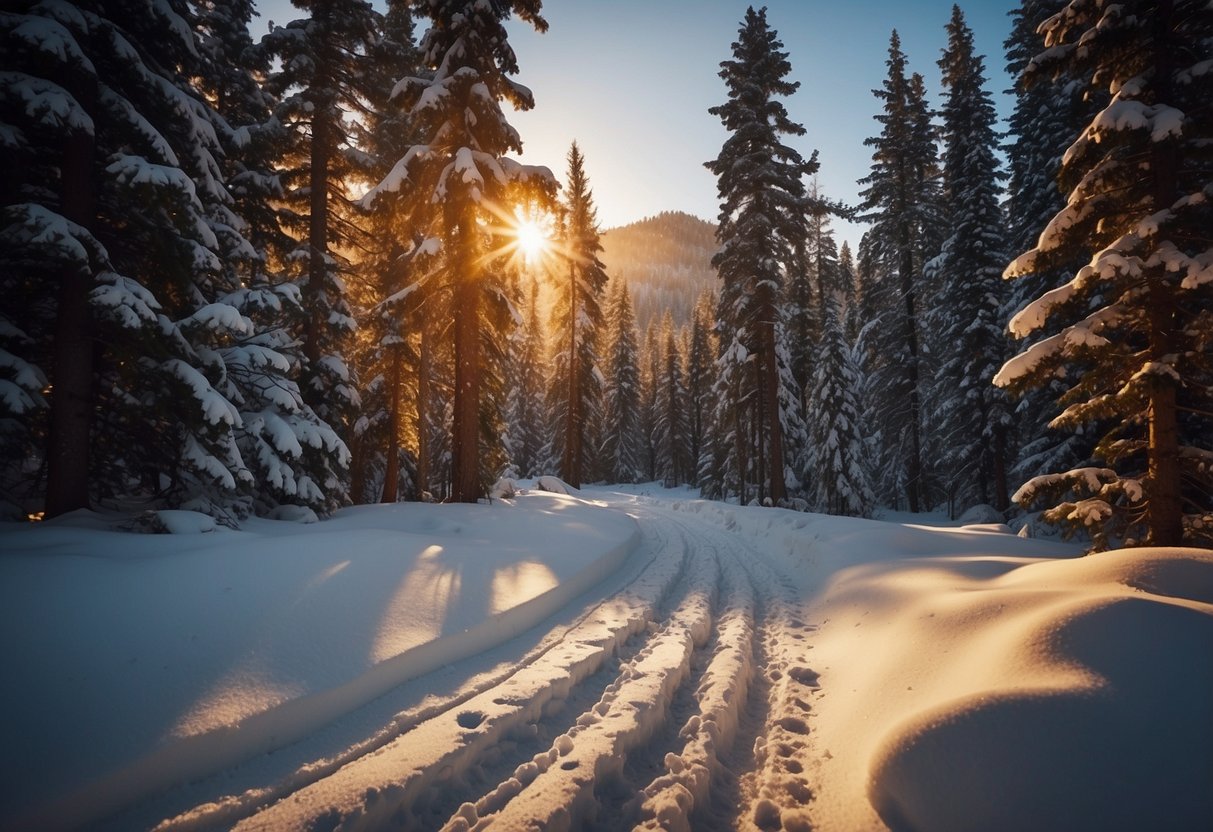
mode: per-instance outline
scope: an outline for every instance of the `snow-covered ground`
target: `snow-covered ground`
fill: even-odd
[[[631,829],[1187,829],[1213,824],[1213,551],[1140,549],[1079,558],[1074,546],[1016,537],[997,525],[941,528],[723,505],[649,485],[560,495],[531,491],[484,506],[395,505],[351,508],[318,525],[254,520],[242,530],[153,536],[114,531],[97,515],[76,515],[38,526],[0,526],[0,608],[5,738],[0,755],[0,827],[136,829]]]

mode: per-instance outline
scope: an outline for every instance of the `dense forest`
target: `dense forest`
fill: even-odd
[[[1021,0],[1004,56],[1017,85],[1008,135],[999,131],[986,72],[961,8],[954,7],[938,68],[945,96],[935,111],[893,31],[860,205],[842,205],[814,186],[819,160],[786,144],[806,130],[787,115],[792,58],[763,10],[747,9],[731,46],[721,43],[719,118],[728,136],[707,168],[717,177],[720,211],[713,225],[669,214],[603,235],[592,198],[593,161],[571,146],[559,182],[549,169],[515,162],[523,144],[502,107],[533,108],[503,22],[513,16],[545,32],[540,0],[389,0],[383,13],[362,0],[299,0],[300,18],[252,39],[252,0],[15,0],[0,16],[0,497],[13,519],[51,517],[78,509],[194,508],[233,526],[248,516],[324,515],[350,503],[407,500],[478,501],[499,481],[554,473],[573,485],[600,480],[696,485],[707,498],[864,516],[879,508],[1030,510],[1101,547],[1133,542],[1210,545],[1213,505],[1213,13],[1204,0]],[[857,249],[835,243],[832,217],[868,223]],[[531,251],[521,243],[533,223],[549,228],[551,243]],[[704,257],[714,273],[701,292]]]
[[[650,326],[660,324],[662,316],[668,310],[676,327],[683,327],[691,322],[695,305],[704,294],[715,291],[718,278],[711,261],[719,249],[714,224],[685,213],[671,211],[603,232],[601,258],[612,280],[628,283],[636,313],[636,324],[639,332],[647,332]]]

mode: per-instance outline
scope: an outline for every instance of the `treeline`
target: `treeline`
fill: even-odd
[[[694,483],[706,496],[862,515],[879,506],[962,509],[977,503],[1047,508],[1046,519],[1086,529],[1098,545],[1145,539],[1162,544],[1207,540],[1210,506],[1213,251],[1211,11],[1197,0],[1138,0],[1104,11],[1099,3],[1022,0],[1006,50],[1017,94],[1004,172],[984,65],[958,7],[939,63],[945,102],[936,113],[893,32],[861,206],[840,206],[811,185],[818,165],[783,142],[804,132],[780,102],[796,92],[787,53],[763,11],[748,10],[721,73],[726,100],[714,109],[729,136],[709,168],[717,175],[721,205],[712,264],[721,279],[684,321],[666,313],[639,326],[626,274],[609,281],[585,160],[574,144],[560,194],[550,170],[513,162],[522,145],[500,105],[533,106],[502,23],[511,14],[545,31],[539,0],[390,2],[382,15],[361,0],[311,0],[303,17],[253,41],[249,0],[103,0],[21,3],[0,17],[0,141],[4,144],[0,225],[0,482],[11,514],[58,514],[78,508],[192,507],[234,524],[247,515],[329,511],[348,502],[481,498],[499,476],[556,473],[575,485],[592,480]],[[517,230],[529,218],[551,223],[554,246],[543,258],[524,258]],[[844,214],[870,223],[857,251],[836,247],[829,219]],[[413,13],[428,23],[415,38]]]
[[[1210,207],[1213,68],[1213,9],[1187,0],[1106,4],[1081,0],[1023,0],[1006,47],[1016,98],[1004,172],[998,158],[999,134],[981,57],[960,8],[954,6],[939,67],[944,101],[938,112],[929,107],[924,76],[911,72],[896,31],[891,35],[886,80],[877,91],[879,133],[867,141],[873,156],[859,206],[841,206],[804,187],[819,165],[783,142],[807,130],[789,119],[781,99],[796,93],[787,53],[762,11],[748,10],[721,76],[729,99],[714,109],[730,135],[710,168],[717,174],[720,199],[714,409],[698,480],[706,495],[766,503],[802,500],[817,510],[861,514],[880,504],[918,511],[945,506],[954,512],[978,503],[1043,509],[1044,519],[1090,535],[1094,545],[1209,543],[1213,504],[1213,361],[1213,281]],[[828,224],[836,214],[862,219],[870,225],[856,252],[837,251]]]

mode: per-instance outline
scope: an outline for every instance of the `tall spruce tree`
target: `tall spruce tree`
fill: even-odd
[[[1048,221],[1066,206],[1066,197],[1059,184],[1060,163],[1067,148],[1106,102],[1107,92],[1091,89],[1072,71],[1057,70],[1047,77],[1033,76],[1029,84],[1023,74],[1034,56],[1045,48],[1039,25],[1062,9],[1069,0],[1022,0],[1020,7],[1012,11],[1012,31],[1005,44],[1008,73],[1014,80],[1015,105],[1009,120],[1009,139],[1005,145],[1008,175],[1006,205],[1010,253],[1031,249]],[[1096,440],[1094,433],[1058,430],[1049,425],[1059,411],[1055,400],[1065,392],[1065,384],[1059,379],[1022,393],[1015,408],[1017,458],[1012,472],[1019,483],[1041,474],[1073,467],[1090,460]],[[1039,263],[1035,275],[1023,275],[1011,283],[1004,319],[1052,287],[1069,278],[1088,262],[1085,252],[1076,252],[1074,262]],[[1058,328],[1046,324],[1050,335]]]
[[[295,243],[286,260],[299,283],[303,317],[298,326],[304,363],[302,385],[304,398],[323,419],[347,436],[360,398],[346,358],[356,326],[346,284],[354,274],[348,253],[366,248],[366,230],[357,218],[350,184],[368,175],[353,144],[357,129],[355,116],[365,117],[369,76],[366,54],[376,39],[377,15],[366,0],[293,0],[308,16],[274,28],[261,40],[261,49],[280,66],[266,78],[265,87],[278,98],[275,115],[286,133],[278,170],[284,188],[280,218]]]
[[[842,326],[839,292],[827,292],[823,302],[821,332],[815,352],[815,360],[807,397],[810,406],[807,415],[813,504],[817,510],[832,514],[866,516],[874,506],[875,498],[867,476],[868,463],[861,422],[862,412],[860,399],[861,381],[853,353]]]
[[[883,375],[880,397],[886,405],[882,427],[889,463],[901,470],[897,473],[911,512],[927,508],[927,471],[923,453],[921,300],[922,264],[932,255],[938,226],[937,164],[922,78],[917,74],[906,77],[906,60],[896,30],[890,38],[887,80],[874,94],[883,104],[883,111],[874,117],[882,126],[881,135],[865,141],[874,150],[870,175],[863,180],[863,216],[873,224],[870,233],[875,253],[896,277],[897,290],[883,293],[900,308],[895,317],[888,318],[889,334],[883,347],[890,371]]]
[[[706,442],[712,410],[713,365],[715,350],[712,341],[713,312],[714,300],[710,292],[704,292],[694,307],[688,335],[686,351],[686,372],[688,427],[688,452],[691,469],[687,473],[688,481],[698,482],[697,474],[700,459]]]
[[[510,461],[518,476],[528,478],[543,474],[542,465],[550,428],[542,405],[547,382],[545,371],[547,354],[542,323],[538,280],[531,277],[523,324],[515,336],[515,346],[507,398],[507,415]]]
[[[580,487],[590,463],[586,439],[590,426],[600,420],[602,394],[597,346],[603,319],[601,300],[607,281],[605,269],[599,257],[602,248],[592,193],[584,167],[584,158],[575,141],[567,154],[567,185],[562,202],[563,225],[560,243],[563,260],[553,276],[556,296],[551,330],[554,334],[553,419],[557,427],[553,437],[553,455],[559,459],[559,473],[571,486]]]
[[[79,4],[20,4],[0,20],[0,118],[4,123],[3,218],[0,222],[0,279],[6,300],[0,335],[6,408],[26,429],[5,432],[27,448],[41,446],[46,479],[25,468],[25,481],[45,482],[45,510],[50,516],[89,505],[95,497],[141,497],[153,502],[211,510],[232,520],[248,508],[254,480],[236,440],[243,421],[228,386],[228,346],[255,333],[255,325],[222,295],[230,287],[223,260],[251,254],[225,184],[222,157],[231,130],[193,80],[214,77],[189,8],[182,2]],[[49,422],[41,422],[39,403],[49,399]]]
[[[489,361],[506,340],[497,325],[508,321],[509,298],[504,295],[498,273],[504,264],[492,254],[505,248],[497,238],[512,215],[509,207],[531,199],[550,200],[556,183],[549,169],[521,165],[504,154],[521,151],[521,139],[505,118],[500,102],[505,101],[522,110],[534,106],[531,91],[510,78],[519,68],[503,22],[513,13],[540,31],[547,31],[539,0],[486,3],[475,0],[423,0],[416,8],[433,22],[419,43],[428,74],[400,79],[394,94],[422,136],[364,199],[368,205],[388,195],[406,201],[419,226],[441,243],[443,268],[434,275],[431,290],[450,319],[454,359],[451,438],[452,500],[474,503],[481,496],[493,471],[490,460],[500,452],[500,425],[504,403],[492,391],[501,388],[500,367]]]
[[[1011,322],[1012,334],[1027,338],[1051,320],[1066,322],[1060,331],[1036,341],[1005,365],[994,381],[1013,390],[1039,385],[1063,374],[1068,387],[1055,425],[1069,428],[1096,427],[1101,437],[1095,451],[1105,467],[1084,467],[1032,479],[1016,493],[1017,502],[1051,504],[1045,518],[1089,529],[1097,548],[1132,539],[1164,546],[1209,539],[1213,423],[1209,403],[1213,309],[1213,252],[1208,233],[1213,217],[1208,194],[1213,185],[1213,112],[1208,105],[1213,96],[1213,9],[1198,0],[1138,0],[1104,8],[1103,3],[1075,0],[1042,24],[1046,47],[1025,71],[1028,81],[1062,71],[1085,79],[1092,89],[1104,89],[1111,99],[1069,148],[1062,161],[1061,180],[1069,195],[1066,205],[1043,230],[1036,245],[1009,265],[1007,275],[1034,274],[1055,258],[1090,257],[1073,278],[1030,303]]]
[[[654,419],[655,479],[675,485],[688,481],[693,474],[690,459],[687,396],[683,363],[671,315],[668,309],[661,322],[661,341],[660,372],[656,387],[656,402]]]
[[[1011,426],[1008,400],[990,382],[1008,353],[1001,315],[1007,301],[1001,274],[1005,261],[1004,218],[999,204],[1001,175],[996,154],[996,114],[985,84],[984,59],[974,53],[973,35],[958,5],[947,25],[948,43],[939,62],[946,99],[943,108],[943,202],[947,206],[945,224],[948,234],[939,256],[930,262],[926,271],[932,290],[932,308],[927,312],[934,367],[931,422],[941,486],[953,507],[989,502],[1001,510],[1010,506],[1007,488],[1007,442]]]
[[[756,469],[745,477],[758,486],[758,496],[778,502],[787,499],[788,427],[799,419],[799,398],[783,339],[782,297],[785,273],[794,266],[794,255],[805,236],[806,191],[803,179],[817,170],[816,154],[807,161],[780,137],[804,135],[805,129],[790,119],[780,98],[792,95],[800,84],[785,79],[792,69],[776,33],[767,23],[765,8],[759,11],[749,7],[732,47],[733,59],[721,62],[720,77],[725,81],[729,101],[709,110],[720,118],[729,135],[716,159],[705,164],[716,176],[721,206],[717,236],[722,248],[712,261],[721,279],[717,319],[722,331],[723,357],[736,354],[729,346],[736,337],[752,360],[745,382],[753,408],[754,428],[745,439]]]
[[[608,481],[620,483],[637,482],[641,466],[640,431],[640,406],[641,384],[635,316],[631,299],[626,282],[617,282],[609,298],[607,315],[608,335],[606,354],[606,377],[602,439],[599,453]]]

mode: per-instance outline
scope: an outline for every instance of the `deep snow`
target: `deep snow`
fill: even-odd
[[[1213,823],[1213,552],[1193,550],[1133,550],[1081,557],[1071,545],[1018,538],[999,525],[941,528],[730,506],[650,485],[557,494],[532,491],[482,506],[397,505],[350,508],[319,525],[255,520],[239,531],[146,536],[112,530],[107,519],[82,513],[38,526],[0,525],[0,635],[6,670],[0,701],[8,723],[0,766],[0,827],[42,828],[87,824],[113,829],[294,828],[497,828],[1076,829],[1201,828]],[[189,516],[172,516],[178,530],[201,529]]]

